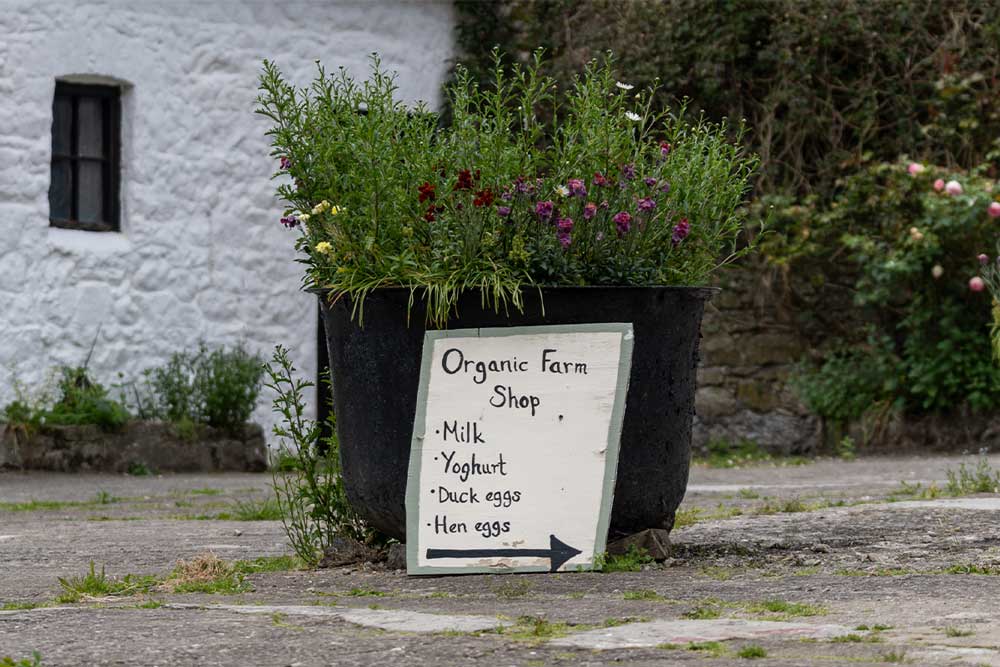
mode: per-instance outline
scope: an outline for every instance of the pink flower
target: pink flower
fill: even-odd
[[[497,212],[500,217],[508,217],[511,212],[511,208],[506,206],[498,206]]]
[[[541,201],[536,203],[535,211],[536,215],[542,220],[547,221],[552,216],[554,205],[552,201]]]
[[[619,237],[620,237],[627,233],[630,229],[632,217],[629,213],[623,211],[616,214],[613,218]]]
[[[916,176],[925,171],[925,167],[922,164],[913,162],[909,164],[907,169],[909,174],[912,176]]]
[[[989,257],[985,254],[979,254],[977,258],[979,261],[981,265],[985,266],[989,261]]]
[[[584,206],[583,213],[583,217],[585,220],[589,220],[593,218],[597,210],[597,206],[593,202],[589,202]]]
[[[970,279],[969,284],[969,288],[974,292],[979,292],[983,291],[985,287],[985,283],[981,277],[977,276]]]
[[[944,180],[939,178],[934,181],[933,185],[934,191],[941,192],[945,188],[945,184]]]
[[[649,198],[645,198],[638,200],[637,205],[640,210],[646,212],[651,211],[656,208],[656,203],[653,199]]]
[[[662,158],[666,158],[669,154],[672,148],[670,143],[664,141],[660,143],[660,152]]]
[[[675,226],[672,235],[672,243],[676,246],[688,236],[690,229],[690,224],[686,218],[682,218],[680,222]]]
[[[280,169],[285,170],[289,170],[292,164],[291,159],[283,155],[280,159]]]
[[[566,182],[571,195],[581,197],[581,198],[586,197],[587,191],[584,182],[579,179],[570,179]]]
[[[607,186],[609,183],[608,179],[600,172],[595,172],[593,179],[593,184],[598,187]]]
[[[959,182],[955,180],[950,180],[945,185],[945,192],[950,195],[958,195],[962,194],[963,190],[962,186]]]
[[[571,236],[569,231],[564,231],[560,230],[557,234],[558,241],[564,249],[568,248],[571,243]]]
[[[574,225],[574,221],[571,218],[565,217],[558,220],[557,226],[560,231],[568,233],[572,230]]]
[[[1000,217],[1000,202],[993,201],[995,202],[991,202],[987,208],[987,211],[990,217]]]

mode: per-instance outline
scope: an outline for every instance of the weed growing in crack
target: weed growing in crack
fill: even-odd
[[[948,479],[945,491],[950,495],[955,496],[977,493],[997,493],[1000,488],[1000,471],[995,470],[990,464],[987,458],[983,455],[974,468],[968,467],[963,462],[957,471],[949,469],[946,474]]]
[[[742,648],[737,652],[737,656],[744,659],[758,659],[767,657],[767,651],[762,647],[758,645],[749,645]]]
[[[41,653],[34,651],[31,658],[24,658],[19,660],[15,660],[8,656],[0,656],[0,667],[39,667],[41,664]]]
[[[95,564],[91,560],[88,574],[79,577],[57,578],[64,592],[55,599],[59,603],[74,603],[89,598],[96,598],[112,596],[123,596],[149,592],[157,583],[156,578],[151,576],[139,576],[128,574],[121,578],[108,577],[103,566],[100,573],[96,573]]]
[[[944,631],[946,636],[955,638],[972,636],[976,633],[974,631],[970,630],[963,629],[951,626],[947,626]]]
[[[665,599],[654,590],[650,589],[639,589],[637,590],[628,590],[623,593],[623,599],[628,600],[661,601]]]
[[[826,609],[822,607],[813,605],[789,602],[778,599],[773,599],[760,602],[748,604],[747,612],[765,615],[772,615],[782,618],[799,617],[821,615],[826,613]]]
[[[496,594],[498,598],[507,599],[514,599],[524,597],[528,595],[531,589],[531,584],[526,579],[511,579],[498,584],[492,587],[492,591]]]
[[[594,568],[606,572],[634,572],[641,571],[644,566],[654,563],[655,561],[646,550],[636,547],[633,543],[623,555],[617,555],[601,554],[595,559]]]

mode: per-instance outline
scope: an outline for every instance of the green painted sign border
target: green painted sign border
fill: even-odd
[[[407,528],[406,554],[407,558],[407,575],[420,575],[549,572],[546,566],[498,567],[475,566],[467,567],[417,566],[419,549],[427,547],[418,544],[418,510],[420,483],[420,467],[423,445],[420,435],[425,432],[427,399],[434,341],[447,338],[502,337],[530,334],[563,333],[621,333],[622,337],[614,402],[609,428],[602,495],[595,542],[595,555],[605,552],[617,471],[623,418],[631,368],[634,339],[633,325],[629,323],[588,323],[582,324],[503,327],[427,331],[424,338],[419,386],[408,473],[406,500]]]

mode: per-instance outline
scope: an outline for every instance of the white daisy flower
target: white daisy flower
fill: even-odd
[[[555,192],[562,197],[569,197],[569,188],[564,185],[560,185],[555,188]]]
[[[619,89],[627,91],[633,89],[635,85],[625,83],[618,81],[617,80],[615,85],[619,88]]]
[[[635,113],[630,111],[626,111],[625,114],[626,118],[632,121],[636,122],[641,121],[641,116]]]

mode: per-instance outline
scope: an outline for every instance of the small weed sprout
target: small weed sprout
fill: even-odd
[[[646,550],[638,547],[633,544],[629,546],[626,552],[621,555],[615,555],[603,554],[598,556],[595,560],[594,569],[600,570],[604,572],[634,572],[641,571],[644,566],[654,563],[655,561]]]
[[[737,652],[737,656],[744,659],[758,659],[767,657],[767,651],[762,647],[758,645],[749,645],[744,647]]]
[[[41,663],[41,653],[34,651],[31,658],[24,658],[19,660],[15,660],[8,656],[0,656],[0,667],[40,667]]]

